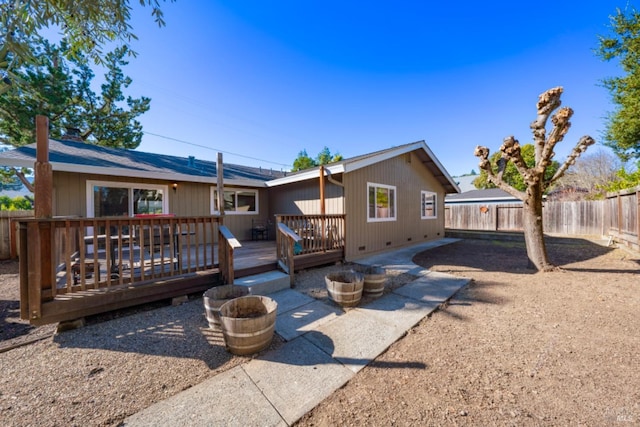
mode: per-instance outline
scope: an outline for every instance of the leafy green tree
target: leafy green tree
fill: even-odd
[[[324,165],[342,160],[344,158],[338,153],[332,155],[328,147],[325,146],[316,157],[316,161],[317,165]]]
[[[343,156],[338,153],[332,155],[329,148],[325,146],[320,152],[315,159],[312,159],[307,153],[306,149],[299,152],[298,157],[294,160],[293,165],[292,171],[298,171],[343,160]]]
[[[640,106],[640,13],[632,8],[627,12],[617,9],[616,14],[611,17],[611,28],[614,34],[599,37],[599,46],[596,53],[605,61],[617,59],[624,73],[622,76],[608,78],[603,80],[603,84],[611,93],[613,103],[618,107],[607,116],[607,128],[604,136],[606,145],[612,148],[617,155],[623,160],[636,159],[640,158]]]
[[[34,62],[26,64],[14,73],[27,84],[0,96],[0,142],[14,146],[21,146],[35,141],[34,116],[39,115],[48,116],[50,121],[50,134],[52,138],[59,138],[66,133],[68,128],[77,128],[82,141],[99,145],[124,148],[135,148],[140,144],[142,137],[142,127],[137,117],[149,110],[150,99],[145,97],[137,98],[125,97],[123,90],[131,84],[132,80],[124,75],[121,68],[127,64],[126,58],[128,47],[119,47],[105,56],[106,72],[99,96],[90,88],[94,75],[85,58],[81,56],[71,59],[65,57],[66,45],[56,46],[44,41],[40,45],[32,47],[39,57]]]
[[[8,211],[9,210],[32,210],[32,201],[24,197],[20,196],[13,198],[11,198],[3,194],[0,198],[0,210]]]
[[[316,165],[315,161],[307,155],[306,149],[299,152],[298,157],[294,160],[293,165],[292,171],[298,171],[310,168],[317,166]]]
[[[640,162],[638,162],[634,171],[629,171],[624,168],[619,169],[616,173],[616,178],[601,187],[605,192],[614,192],[632,188],[634,188],[640,185]]]
[[[527,186],[522,175],[518,171],[514,163],[510,162],[505,167],[502,177],[503,182],[522,192],[526,190]],[[527,167],[533,167],[535,164],[535,149],[533,144],[526,144],[520,147],[522,157]],[[495,184],[488,180],[488,174],[486,170],[481,170],[480,175],[473,182],[474,186],[479,189],[497,188]],[[545,172],[545,179],[551,179],[558,169],[560,165],[557,161],[551,161]],[[495,152],[490,158],[490,163],[493,165],[494,173],[497,173],[499,161],[501,157],[501,152]]]
[[[500,155],[489,157],[489,148],[480,146],[476,147],[475,155],[480,158],[479,166],[482,172],[486,173],[487,181],[523,201],[523,224],[525,241],[530,265],[540,271],[549,271],[555,268],[548,260],[543,231],[543,216],[542,211],[543,195],[547,189],[563,176],[566,171],[587,148],[596,142],[589,135],[580,138],[563,164],[552,175],[548,172],[553,163],[554,149],[557,143],[561,142],[571,125],[570,120],[574,111],[566,106],[553,113],[561,104],[562,87],[555,87],[541,94],[537,103],[537,118],[530,124],[533,134],[533,163],[528,163],[519,142],[512,136],[505,138],[500,149]],[[520,190],[507,181],[517,182],[513,177],[509,178],[507,174],[510,163],[514,165],[525,185],[525,190]],[[546,126],[550,117],[553,126],[547,133]]]
[[[0,47],[0,94],[5,93],[13,87],[26,84],[14,72],[25,64],[34,62],[38,55],[30,48],[42,39],[41,32],[48,28],[58,28],[69,44],[68,55],[76,58],[84,54],[100,65],[105,59],[104,46],[113,42],[123,45],[127,45],[136,38],[129,23],[132,9],[129,0],[11,0],[0,2],[0,34],[2,35]],[[165,24],[159,0],[139,0],[139,5],[151,7],[151,14],[160,27]]]

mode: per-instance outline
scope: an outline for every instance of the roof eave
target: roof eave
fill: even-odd
[[[271,187],[305,181],[311,179],[315,179],[319,177],[319,168],[315,168],[288,176],[271,180],[265,183],[267,187]],[[345,168],[343,163],[336,164],[324,165],[325,170],[328,170],[330,174],[336,174],[345,172]]]

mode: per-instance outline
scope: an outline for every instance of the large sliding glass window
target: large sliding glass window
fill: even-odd
[[[393,186],[372,183],[368,183],[368,213],[367,218],[368,222],[381,221],[396,221],[396,188]]]
[[[224,190],[223,196],[225,213],[236,214],[254,214],[258,213],[258,190]],[[219,213],[217,195],[217,189],[212,188],[211,196],[212,198],[212,213]]]
[[[88,202],[87,204],[88,208],[87,217],[123,216],[133,216],[137,214],[160,214],[167,213],[168,209],[168,201],[166,200],[167,186],[156,186],[152,185],[114,182],[107,182],[87,181]]]

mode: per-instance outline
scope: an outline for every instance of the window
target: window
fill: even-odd
[[[368,214],[367,219],[369,222],[378,221],[396,221],[396,187],[379,184],[368,183]]]
[[[421,191],[421,219],[437,218],[437,209],[436,198],[437,194],[433,192],[425,191]]]
[[[167,190],[167,186],[113,182],[107,182],[87,181],[87,217],[121,216],[133,216],[136,214],[162,214],[168,212],[168,203],[166,199]]]
[[[258,213],[258,191],[254,190],[224,190],[223,197],[225,213],[236,214],[254,214]],[[217,196],[217,190],[212,187],[212,211],[216,213],[219,212]]]

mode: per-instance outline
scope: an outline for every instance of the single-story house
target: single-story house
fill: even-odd
[[[223,168],[225,224],[239,240],[250,240],[253,221],[273,223],[276,215],[344,214],[346,219],[345,258],[349,260],[377,252],[444,237],[444,201],[447,194],[460,192],[457,185],[423,140],[347,159],[323,166],[325,207],[321,207],[320,168],[291,173],[224,163]],[[181,216],[213,215],[217,213],[217,163],[210,161],[105,147],[72,141],[49,139],[49,159],[53,172],[53,215],[82,217],[125,216],[154,213]],[[33,167],[36,157],[36,143],[0,153],[0,166]]]
[[[36,218],[19,220],[21,278],[21,318],[40,324],[72,319],[141,303],[202,291],[218,284],[234,283],[235,272],[249,275],[259,267],[274,269],[277,264],[288,273],[293,284],[294,272],[307,267],[340,260],[353,260],[374,253],[444,237],[444,199],[446,194],[459,192],[457,185],[423,141],[402,145],[296,173],[287,173],[257,168],[127,150],[102,147],[78,142],[47,139],[40,133],[38,143],[0,153],[0,165],[36,168]],[[238,241],[252,239],[262,223],[270,230],[258,236],[274,239],[277,262],[240,270],[234,267],[234,248],[241,246]],[[219,186],[223,187],[222,198],[218,197]],[[38,207],[38,194],[44,202]]]

